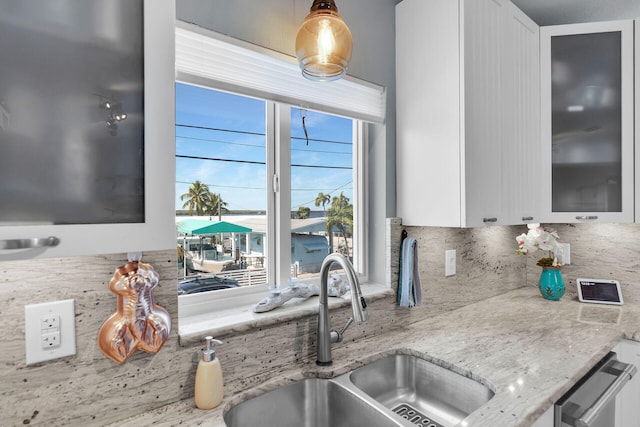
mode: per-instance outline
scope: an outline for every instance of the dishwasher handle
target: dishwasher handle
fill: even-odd
[[[593,427],[593,423],[604,407],[606,407],[609,402],[616,397],[616,396],[626,384],[637,372],[637,368],[632,364],[626,364],[625,368],[622,370],[614,381],[596,401],[584,414],[583,416],[576,420],[576,427]]]

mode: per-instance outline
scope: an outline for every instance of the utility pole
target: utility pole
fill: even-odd
[[[218,220],[221,221],[221,197],[219,192],[218,195]]]

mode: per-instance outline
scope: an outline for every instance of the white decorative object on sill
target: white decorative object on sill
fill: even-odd
[[[267,297],[260,301],[252,307],[253,312],[260,313],[272,310],[282,305],[291,299],[296,298],[307,298],[321,294],[318,284],[306,284],[300,283],[295,279],[291,279],[287,288],[281,289],[270,289]],[[333,274],[329,277],[328,288],[328,295],[334,297],[341,297],[349,291],[349,285],[342,278],[339,274]]]

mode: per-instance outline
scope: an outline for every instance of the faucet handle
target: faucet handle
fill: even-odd
[[[331,333],[331,342],[334,343],[338,342],[342,342],[344,333],[347,329],[354,321],[353,317],[350,317],[347,321],[345,325],[338,331],[332,330]]]

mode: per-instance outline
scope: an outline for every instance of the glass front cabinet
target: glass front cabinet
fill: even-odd
[[[610,22],[541,27],[541,85],[542,177],[542,222],[634,222],[634,158],[633,21],[614,21]]]
[[[174,48],[175,6],[169,1],[160,6],[151,0],[130,0],[117,2],[64,0],[35,9],[18,1],[0,5],[0,50],[4,59],[0,64],[0,261],[26,258],[68,256],[172,249],[176,247],[175,228]]]

